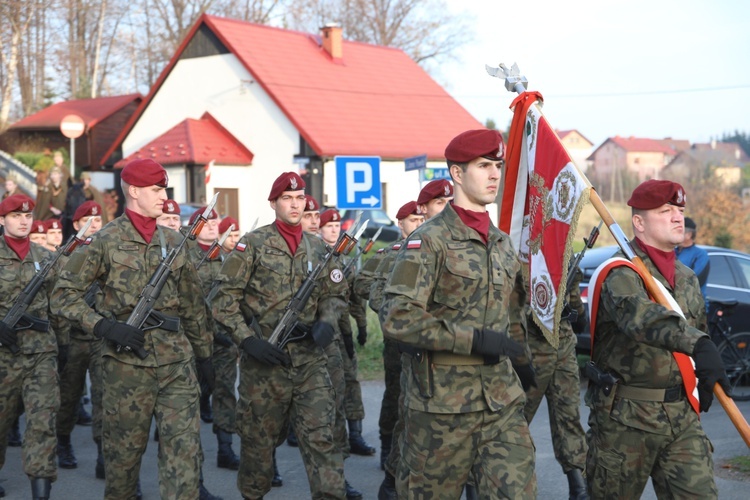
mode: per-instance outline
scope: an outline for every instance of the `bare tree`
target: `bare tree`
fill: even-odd
[[[37,2],[26,2],[14,0],[0,0],[0,59],[3,69],[2,73],[3,79],[0,89],[2,100],[0,107],[0,131],[4,131],[8,127],[13,92],[19,61],[19,54],[21,46],[30,24],[34,17],[37,6]]]
[[[462,45],[472,40],[469,15],[450,13],[443,0],[299,0],[290,4],[286,17],[286,24],[291,28],[309,32],[314,32],[327,23],[334,22],[341,24],[346,39],[400,48],[414,60],[428,69],[430,64],[451,56]]]
[[[280,11],[283,4],[283,0],[246,0],[242,1],[224,0],[218,0],[215,11],[218,15],[261,24],[269,24],[275,16],[283,14]]]

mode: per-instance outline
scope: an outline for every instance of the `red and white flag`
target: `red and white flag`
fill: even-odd
[[[205,185],[209,185],[211,178],[211,170],[214,164],[215,160],[211,160],[204,168],[204,179]]]
[[[509,134],[507,163],[498,228],[510,235],[522,262],[528,263],[530,303],[534,320],[554,348],[558,345],[558,329],[564,301],[566,281],[578,219],[581,211],[588,201],[591,185],[575,164],[535,102],[542,99],[538,92],[524,92],[513,101],[514,116]]]

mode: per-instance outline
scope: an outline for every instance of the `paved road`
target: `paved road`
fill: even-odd
[[[104,481],[95,479],[94,470],[96,454],[89,427],[77,426],[72,437],[79,463],[77,470],[60,470],[58,481],[52,485],[52,499],[99,499],[103,497]],[[554,458],[550,437],[546,404],[543,402],[531,427],[537,450],[538,499],[567,499],[567,482]],[[273,489],[266,497],[270,500],[303,499],[310,496],[306,476],[298,450],[284,444],[278,450],[278,461],[284,480],[284,487]],[[703,415],[703,423],[715,447],[715,457],[717,464],[724,458],[748,454],[748,450],[725,414],[717,402],[710,412]],[[241,498],[236,488],[236,472],[216,468],[215,461],[217,445],[210,424],[202,424],[201,428],[206,458],[204,469],[205,482],[211,492],[228,500]],[[373,457],[352,456],[346,463],[346,473],[350,483],[363,492],[365,499],[374,499],[383,474],[377,456]],[[22,471],[20,448],[8,448],[5,467],[0,472],[0,483],[6,490],[8,499],[25,499],[30,497],[29,483]],[[383,386],[382,382],[363,382],[363,395],[368,413],[364,425],[364,436],[370,444],[379,446],[377,422]],[[157,478],[156,443],[151,441],[144,457],[141,475],[145,500],[159,499]],[[718,478],[720,499],[746,499],[750,484]],[[750,402],[737,404],[746,419],[750,418]],[[652,499],[656,496],[649,486],[643,498]],[[582,405],[584,424],[588,414],[587,409]],[[235,452],[240,450],[235,443]]]

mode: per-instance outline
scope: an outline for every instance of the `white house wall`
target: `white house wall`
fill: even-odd
[[[299,134],[280,109],[232,54],[179,60],[123,143],[123,155],[128,155],[187,118],[198,119],[207,111],[254,154],[253,166],[247,167],[213,165],[211,173],[211,182],[207,189],[208,197],[212,196],[215,188],[228,187],[239,188],[240,227],[249,227],[258,215],[261,225],[273,221],[273,214],[267,202],[267,196],[273,182],[281,172],[299,170],[293,162],[294,155],[298,153]],[[176,201],[185,203],[184,176],[183,187],[175,193]],[[179,181],[170,174],[170,186]]]

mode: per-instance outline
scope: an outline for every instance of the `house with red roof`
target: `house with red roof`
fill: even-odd
[[[659,179],[662,169],[676,156],[677,151],[667,143],[656,139],[614,136],[607,139],[587,158],[591,163],[590,180],[601,187],[607,187],[613,179],[620,176],[629,175],[638,183],[642,182],[648,179]]]
[[[98,169],[100,159],[111,146],[128,120],[142,102],[144,96],[137,94],[61,101],[13,123],[0,139],[0,147],[12,154],[22,146],[32,146],[40,150],[44,148],[51,150],[62,149],[70,150],[70,139],[61,134],[60,125],[63,118],[69,115],[76,115],[83,119],[85,129],[83,135],[75,140],[76,171]]]
[[[483,126],[400,49],[344,40],[341,28],[329,25],[315,35],[204,14],[198,19],[146,97],[99,163],[117,170],[134,157],[152,157],[169,169],[171,196],[179,202],[201,202],[221,191],[219,212],[239,217],[241,227],[247,227],[258,215],[262,224],[274,218],[266,198],[274,179],[285,170],[302,173],[310,192],[324,205],[336,205],[335,156],[380,156],[380,172],[386,211],[392,216],[406,202],[416,198],[420,185],[418,171],[405,172],[403,159],[426,154],[429,166],[444,167],[444,148],[457,133]]]
[[[574,129],[570,130],[555,130],[560,140],[576,164],[584,172],[588,171],[589,163],[588,158],[592,153],[594,144],[580,132],[577,130]]]

